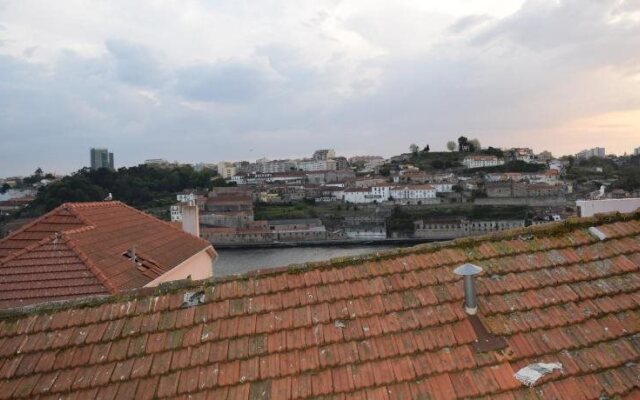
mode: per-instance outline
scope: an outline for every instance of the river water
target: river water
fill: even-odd
[[[262,249],[217,249],[218,257],[214,266],[214,276],[222,276],[243,273],[254,270],[286,266],[292,264],[299,264],[312,261],[322,261],[337,257],[352,256],[379,252],[401,247],[397,245],[393,246],[375,245],[377,246],[337,246],[315,247],[272,248]]]

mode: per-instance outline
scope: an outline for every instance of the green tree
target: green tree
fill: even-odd
[[[469,142],[466,136],[460,136],[458,139],[458,151],[461,152],[465,152],[469,151]]]

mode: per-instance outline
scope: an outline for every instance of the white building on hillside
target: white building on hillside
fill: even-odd
[[[430,185],[413,185],[411,186],[399,186],[390,188],[390,198],[394,201],[405,203],[418,203],[425,200],[436,198],[436,189]]]
[[[456,184],[452,182],[437,182],[435,183],[430,183],[429,185],[433,187],[436,191],[438,193],[448,193],[453,192],[453,186]]]
[[[218,173],[221,177],[225,179],[229,179],[235,175],[236,175],[236,168],[232,163],[226,162],[221,162],[219,163],[218,164]]]
[[[337,170],[337,164],[335,160],[330,159],[324,160],[307,159],[303,160],[300,160],[296,162],[297,169],[304,171],[316,171]]]
[[[522,161],[528,163],[534,162],[535,158],[533,150],[529,148],[514,148],[507,151],[513,161]]]
[[[374,194],[370,188],[350,188],[343,191],[343,200],[348,203],[354,203],[358,204],[363,203],[369,203],[378,202],[378,203],[388,200],[381,194]]]
[[[368,188],[352,188],[344,190],[343,195],[343,201],[350,203],[367,203],[391,201],[402,203],[415,203],[436,198],[436,189],[431,185],[410,185],[402,186],[380,185]]]
[[[491,155],[475,155],[466,157],[463,161],[463,165],[469,169],[475,168],[492,167],[498,166],[504,164],[504,160],[498,158],[498,157]]]
[[[589,159],[593,157],[602,158],[606,157],[605,156],[605,148],[599,147],[581,151],[574,156],[578,159]]]
[[[182,221],[182,204],[180,203],[178,204],[172,205],[170,208],[170,212],[171,222],[175,222]]]
[[[327,160],[332,159],[336,157],[335,150],[333,149],[319,149],[321,150],[316,150],[313,155],[313,159],[321,161],[322,160]]]

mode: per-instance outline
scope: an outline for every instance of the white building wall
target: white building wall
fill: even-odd
[[[640,198],[627,198],[625,199],[614,199],[592,200],[580,200],[576,201],[576,205],[578,208],[579,217],[590,217],[599,213],[610,213],[615,212],[628,213],[636,211],[640,208]]]
[[[504,160],[496,158],[488,159],[477,159],[472,157],[468,157],[463,160],[463,164],[469,169],[475,168],[490,167],[498,166],[504,164]]]
[[[180,205],[173,205],[170,207],[170,211],[171,221],[173,222],[182,221],[182,209]]]
[[[378,195],[374,194],[370,191],[364,192],[366,191],[344,191],[344,201],[351,203],[365,203],[382,202],[386,200],[382,195]]]

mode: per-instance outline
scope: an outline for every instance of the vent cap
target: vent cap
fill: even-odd
[[[465,263],[454,270],[453,272],[459,276],[463,276],[464,280],[465,303],[464,304],[466,313],[470,315],[475,315],[477,312],[477,303],[474,276],[482,272],[482,268],[476,265],[468,263]]]
[[[463,276],[472,276],[480,273],[484,270],[482,268],[476,265],[468,263],[466,263],[458,267],[453,271],[456,275]]]

